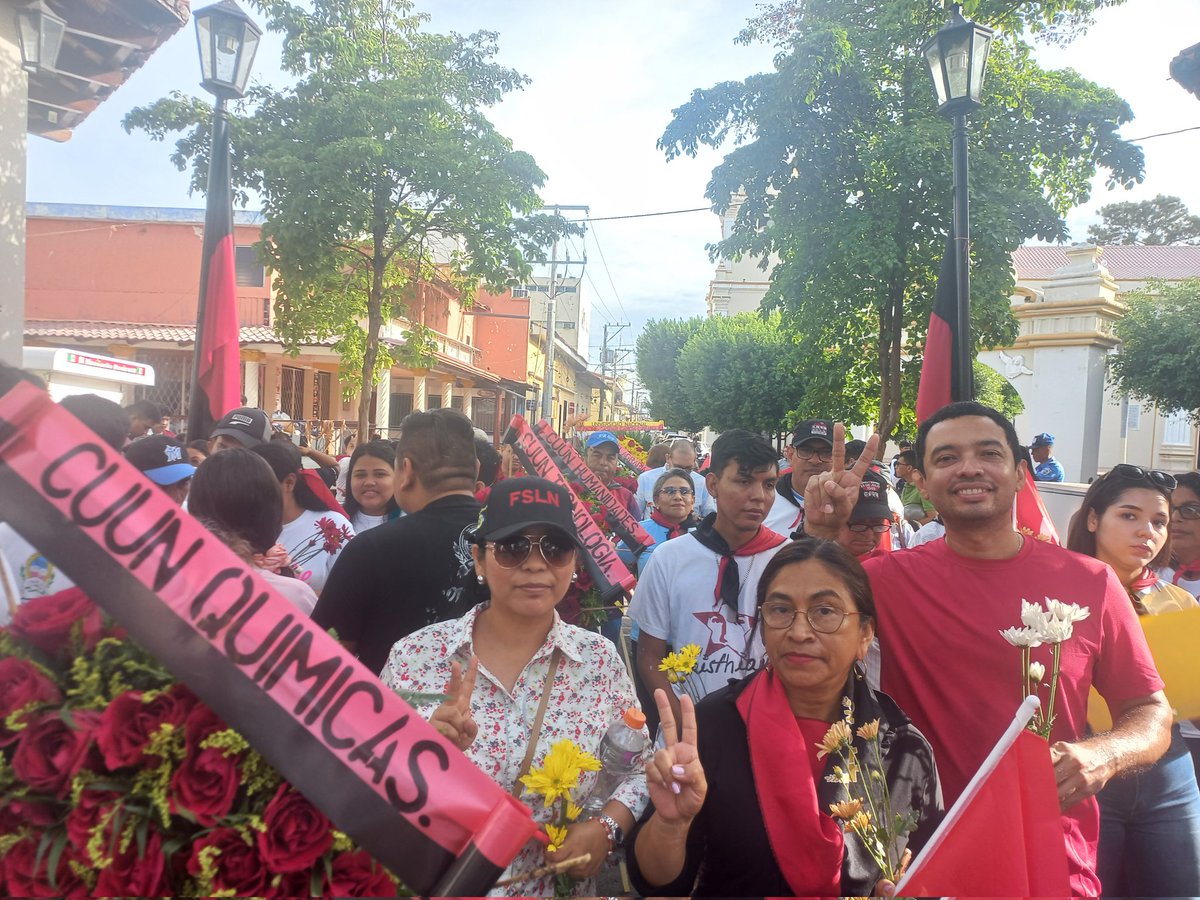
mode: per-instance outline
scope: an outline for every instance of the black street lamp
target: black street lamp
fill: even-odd
[[[238,325],[234,276],[230,147],[226,102],[245,95],[251,66],[263,32],[233,0],[222,1],[194,12],[203,87],[216,97],[211,139],[194,359],[189,400],[188,437],[206,439],[214,421],[237,405],[238,392],[229,367],[236,367]]]
[[[959,354],[957,359],[959,383],[965,400],[973,396],[973,347],[970,334],[969,216],[967,115],[980,106],[980,97],[993,31],[963,18],[960,5],[956,3],[951,6],[951,19],[921,47],[921,52],[928,62],[936,91],[940,113],[953,119],[954,240],[955,244]]]
[[[23,69],[32,74],[54,70],[66,28],[66,21],[54,13],[43,0],[35,0],[28,5],[17,9],[16,14]]]

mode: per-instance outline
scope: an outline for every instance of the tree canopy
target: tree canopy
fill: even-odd
[[[527,82],[517,71],[494,64],[496,34],[440,35],[420,30],[426,16],[414,13],[408,0],[314,0],[302,6],[283,0],[256,0],[270,30],[283,34],[283,68],[298,80],[287,89],[255,88],[233,118],[234,167],[240,191],[257,190],[263,205],[262,252],[274,272],[276,329],[290,351],[313,339],[334,338],[344,371],[358,375],[360,429],[367,428],[372,387],[379,373],[398,361],[417,367],[431,365],[437,345],[418,292],[419,284],[444,288],[469,304],[479,283],[500,286],[520,280],[564,223],[557,217],[535,214],[544,177],[531,156],[517,150],[489,122],[485,110]],[[141,129],[158,139],[184,130],[171,158],[180,169],[193,165],[193,189],[202,186],[207,175],[209,106],[201,101],[176,94],[128,114],[125,129]],[[408,318],[408,335],[402,346],[382,341],[383,326],[396,316]]]
[[[1109,358],[1109,377],[1114,386],[1125,393],[1157,403],[1165,411],[1188,411],[1194,422],[1200,423],[1200,342],[1196,338],[1196,324],[1200,319],[1200,279],[1194,278],[1180,282],[1153,282],[1147,292],[1130,295],[1128,313],[1115,323],[1114,330],[1121,343],[1119,351]]]
[[[781,309],[791,360],[805,387],[794,414],[876,423],[884,437],[912,427],[913,411],[903,400],[916,380],[941,256],[952,217],[951,126],[937,113],[928,71],[917,49],[944,21],[944,12],[923,0],[883,0],[870,4],[848,4],[840,0],[793,0],[774,5],[752,21],[740,39],[772,42],[779,48],[774,71],[696,91],[675,113],[658,142],[668,159],[697,152],[700,146],[734,146],[713,172],[706,194],[722,215],[741,196],[732,235],[710,249],[725,257],[779,258],[764,305]],[[972,335],[977,346],[1004,346],[1015,337],[1016,325],[1007,301],[1013,285],[1010,254],[1027,239],[1062,240],[1067,236],[1063,215],[1088,197],[1090,180],[1099,168],[1107,171],[1109,186],[1128,186],[1142,177],[1142,152],[1117,134],[1132,112],[1116,94],[1071,72],[1039,69],[1022,35],[1026,29],[1054,40],[1069,40],[1105,0],[976,0],[964,12],[998,29],[984,86],[984,107],[971,118]]]
[[[700,430],[707,423],[694,418],[687,387],[681,382],[678,369],[679,356],[690,338],[700,329],[705,320],[699,316],[684,320],[648,320],[636,340],[637,372],[639,380],[647,389],[650,399],[650,416],[663,420],[671,427],[692,431]]]
[[[1187,207],[1179,197],[1159,194],[1151,200],[1108,204],[1100,208],[1101,224],[1090,226],[1088,230],[1088,240],[1099,245],[1122,244],[1165,245],[1186,244],[1200,244],[1200,216],[1189,214]]]

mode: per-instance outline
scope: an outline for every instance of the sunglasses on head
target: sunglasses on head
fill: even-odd
[[[1122,463],[1112,467],[1110,474],[1130,481],[1146,481],[1163,490],[1170,492],[1176,488],[1177,482],[1174,476],[1169,473],[1160,470],[1146,469],[1135,465]]]
[[[567,538],[556,535],[547,534],[535,540],[523,535],[516,535],[499,540],[486,542],[486,546],[492,551],[496,563],[503,568],[517,568],[526,562],[535,544],[546,564],[552,567],[560,567],[574,563],[575,555],[575,545]]]

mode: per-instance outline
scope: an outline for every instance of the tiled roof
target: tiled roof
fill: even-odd
[[[1103,247],[1099,261],[1116,281],[1139,281],[1153,278],[1178,279],[1200,276],[1200,246],[1177,245],[1173,246],[1115,245]],[[1012,254],[1018,280],[1048,279],[1056,270],[1068,265],[1067,251],[1074,248],[1058,245],[1054,246],[1022,246]]]
[[[38,320],[26,320],[24,330],[25,336],[69,338],[88,340],[155,341],[189,343],[195,340],[195,326],[117,322]],[[271,328],[264,326],[241,326],[239,339],[243,343],[282,343]],[[332,338],[310,344],[330,346],[336,341]]]

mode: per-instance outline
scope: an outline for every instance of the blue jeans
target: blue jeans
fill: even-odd
[[[1177,728],[1172,728],[1172,743],[1162,758],[1148,770],[1109,782],[1098,795],[1101,815],[1098,855],[1098,872],[1105,896],[1125,896],[1192,897],[1200,895],[1200,792],[1191,755]]]

